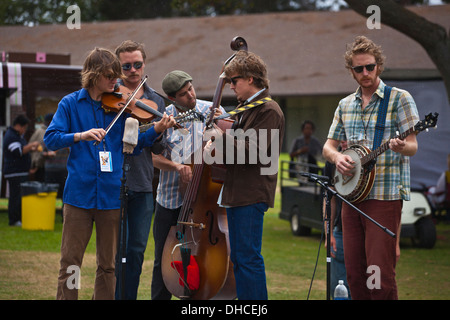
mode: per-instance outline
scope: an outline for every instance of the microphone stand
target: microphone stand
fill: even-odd
[[[131,118],[126,119],[122,142],[123,142],[123,152],[124,158],[123,158],[120,194],[121,205],[120,212],[119,237],[117,253],[116,266],[121,266],[120,275],[116,272],[118,283],[120,290],[120,299],[125,300],[125,284],[126,274],[127,252],[127,229],[128,201],[128,188],[126,184],[127,174],[130,169],[129,158],[138,142],[138,138],[139,124],[137,120],[130,117]],[[136,135],[133,135],[133,129],[135,131]]]
[[[124,157],[122,169],[123,173],[121,180],[120,196],[121,204],[120,212],[119,231],[119,237],[117,255],[116,265],[120,267],[120,276],[118,276],[120,292],[120,300],[124,300],[125,296],[125,282],[126,272],[127,240],[127,218],[128,196],[128,188],[126,185],[126,177],[127,173],[130,169],[130,165],[128,162],[129,154],[124,153]]]
[[[330,300],[330,293],[331,259],[330,236],[331,207],[331,199],[334,195],[340,199],[355,210],[373,223],[379,227],[390,236],[395,238],[397,236],[387,228],[383,226],[351,203],[340,195],[336,190],[330,188],[329,183],[329,177],[311,173],[305,172],[301,172],[300,175],[309,178],[309,180],[318,184],[322,187],[325,195],[326,211],[326,216],[325,220],[326,222],[327,248],[326,252],[327,254],[326,262],[327,262],[327,283],[326,296],[327,300]]]

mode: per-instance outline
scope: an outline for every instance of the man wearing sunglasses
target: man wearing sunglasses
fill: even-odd
[[[211,135],[215,136],[214,142],[208,141],[206,151],[216,150],[216,154],[222,152],[227,171],[219,202],[222,206],[226,207],[231,251],[230,256],[233,264],[238,300],[268,300],[264,260],[261,254],[263,223],[265,213],[269,207],[273,207],[277,180],[277,171],[268,173],[264,170],[270,165],[262,162],[260,150],[275,157],[274,162],[278,163],[278,157],[281,148],[284,131],[284,115],[278,104],[269,97],[269,81],[265,62],[253,52],[239,51],[231,62],[225,67],[224,72],[230,83],[230,89],[234,92],[239,103],[238,107],[249,107],[245,112],[234,114],[232,118],[235,122],[233,126],[234,132],[213,132],[217,129],[207,130],[204,137],[205,141]],[[241,150],[245,152],[244,163],[232,160]],[[238,132],[245,133],[254,132],[255,136],[241,139]],[[259,155],[251,154],[258,151]],[[227,146],[221,145],[220,140]],[[232,140],[231,144],[225,143]]]
[[[361,145],[373,150],[376,133],[382,136],[382,143],[389,141],[389,149],[377,158],[375,180],[369,195],[362,201],[356,204],[358,208],[382,225],[395,233],[400,227],[402,201],[410,199],[410,186],[409,157],[416,153],[418,146],[415,134],[410,134],[403,141],[397,138],[391,139],[397,132],[402,133],[413,127],[419,119],[416,105],[409,92],[396,88],[385,91],[386,86],[380,77],[384,67],[385,58],[380,47],[364,36],[360,36],[348,47],[345,57],[346,66],[359,86],[356,92],[341,100],[335,113],[323,151],[324,158],[335,164],[339,174],[351,177],[355,163],[349,155],[339,153],[337,149],[340,141],[346,141],[349,147],[356,144]],[[373,223],[344,203],[342,207],[342,214],[344,249],[347,277],[352,299],[398,299],[395,277],[395,268],[398,257],[398,234],[396,239],[385,233]],[[384,131],[380,132],[376,127],[380,109],[386,102],[387,108],[384,125]],[[369,270],[378,270],[380,286],[372,286],[369,282],[373,271]]]
[[[152,152],[158,153],[159,143],[157,140],[151,148],[145,148],[138,156],[128,157],[130,166],[130,169],[127,174],[128,199],[127,204],[127,224],[128,228],[126,266],[125,284],[123,297],[119,279],[122,275],[121,272],[117,272],[116,299],[136,300],[141,272],[144,259],[144,254],[147,244],[154,207],[153,186],[154,170],[152,158]],[[124,76],[123,80],[119,80],[120,84],[133,91],[137,88],[144,76],[146,55],[143,45],[134,41],[126,40],[117,47],[115,52],[119,59]],[[163,99],[146,83],[137,91],[136,98],[143,98],[154,101],[158,106],[158,112],[165,113],[165,105]]]

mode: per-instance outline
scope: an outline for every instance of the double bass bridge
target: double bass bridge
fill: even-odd
[[[185,222],[179,221],[178,224],[185,226],[191,227],[193,228],[197,228],[201,230],[205,229],[206,226],[202,223],[196,223],[191,220],[191,222]]]

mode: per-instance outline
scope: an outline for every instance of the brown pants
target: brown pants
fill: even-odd
[[[78,299],[77,279],[75,279],[76,273],[80,274],[83,257],[91,236],[94,222],[96,227],[96,254],[97,266],[94,290],[93,299],[113,300],[115,292],[115,258],[117,250],[118,236],[120,213],[120,209],[110,210],[84,209],[65,204],[64,207],[64,219],[62,236],[60,268],[58,280],[57,295],[56,299],[73,300]]]
[[[344,250],[344,256],[347,274],[347,279],[350,289],[351,297],[356,300],[361,299],[365,300],[376,299],[385,300],[398,299],[396,282],[395,278],[396,254],[396,239],[390,236],[372,222],[346,204],[344,203],[342,207],[343,238]],[[402,200],[390,201],[367,200],[355,205],[363,212],[386,228],[395,233],[399,230],[401,216]]]

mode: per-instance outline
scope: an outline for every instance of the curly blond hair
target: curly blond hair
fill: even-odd
[[[364,36],[357,36],[352,44],[347,45],[347,50],[344,56],[345,60],[345,67],[351,71],[352,65],[352,59],[355,55],[362,54],[369,54],[375,57],[375,60],[378,67],[378,75],[381,74],[384,69],[384,65],[386,57],[384,56],[382,51],[381,46],[377,45],[370,39]]]

